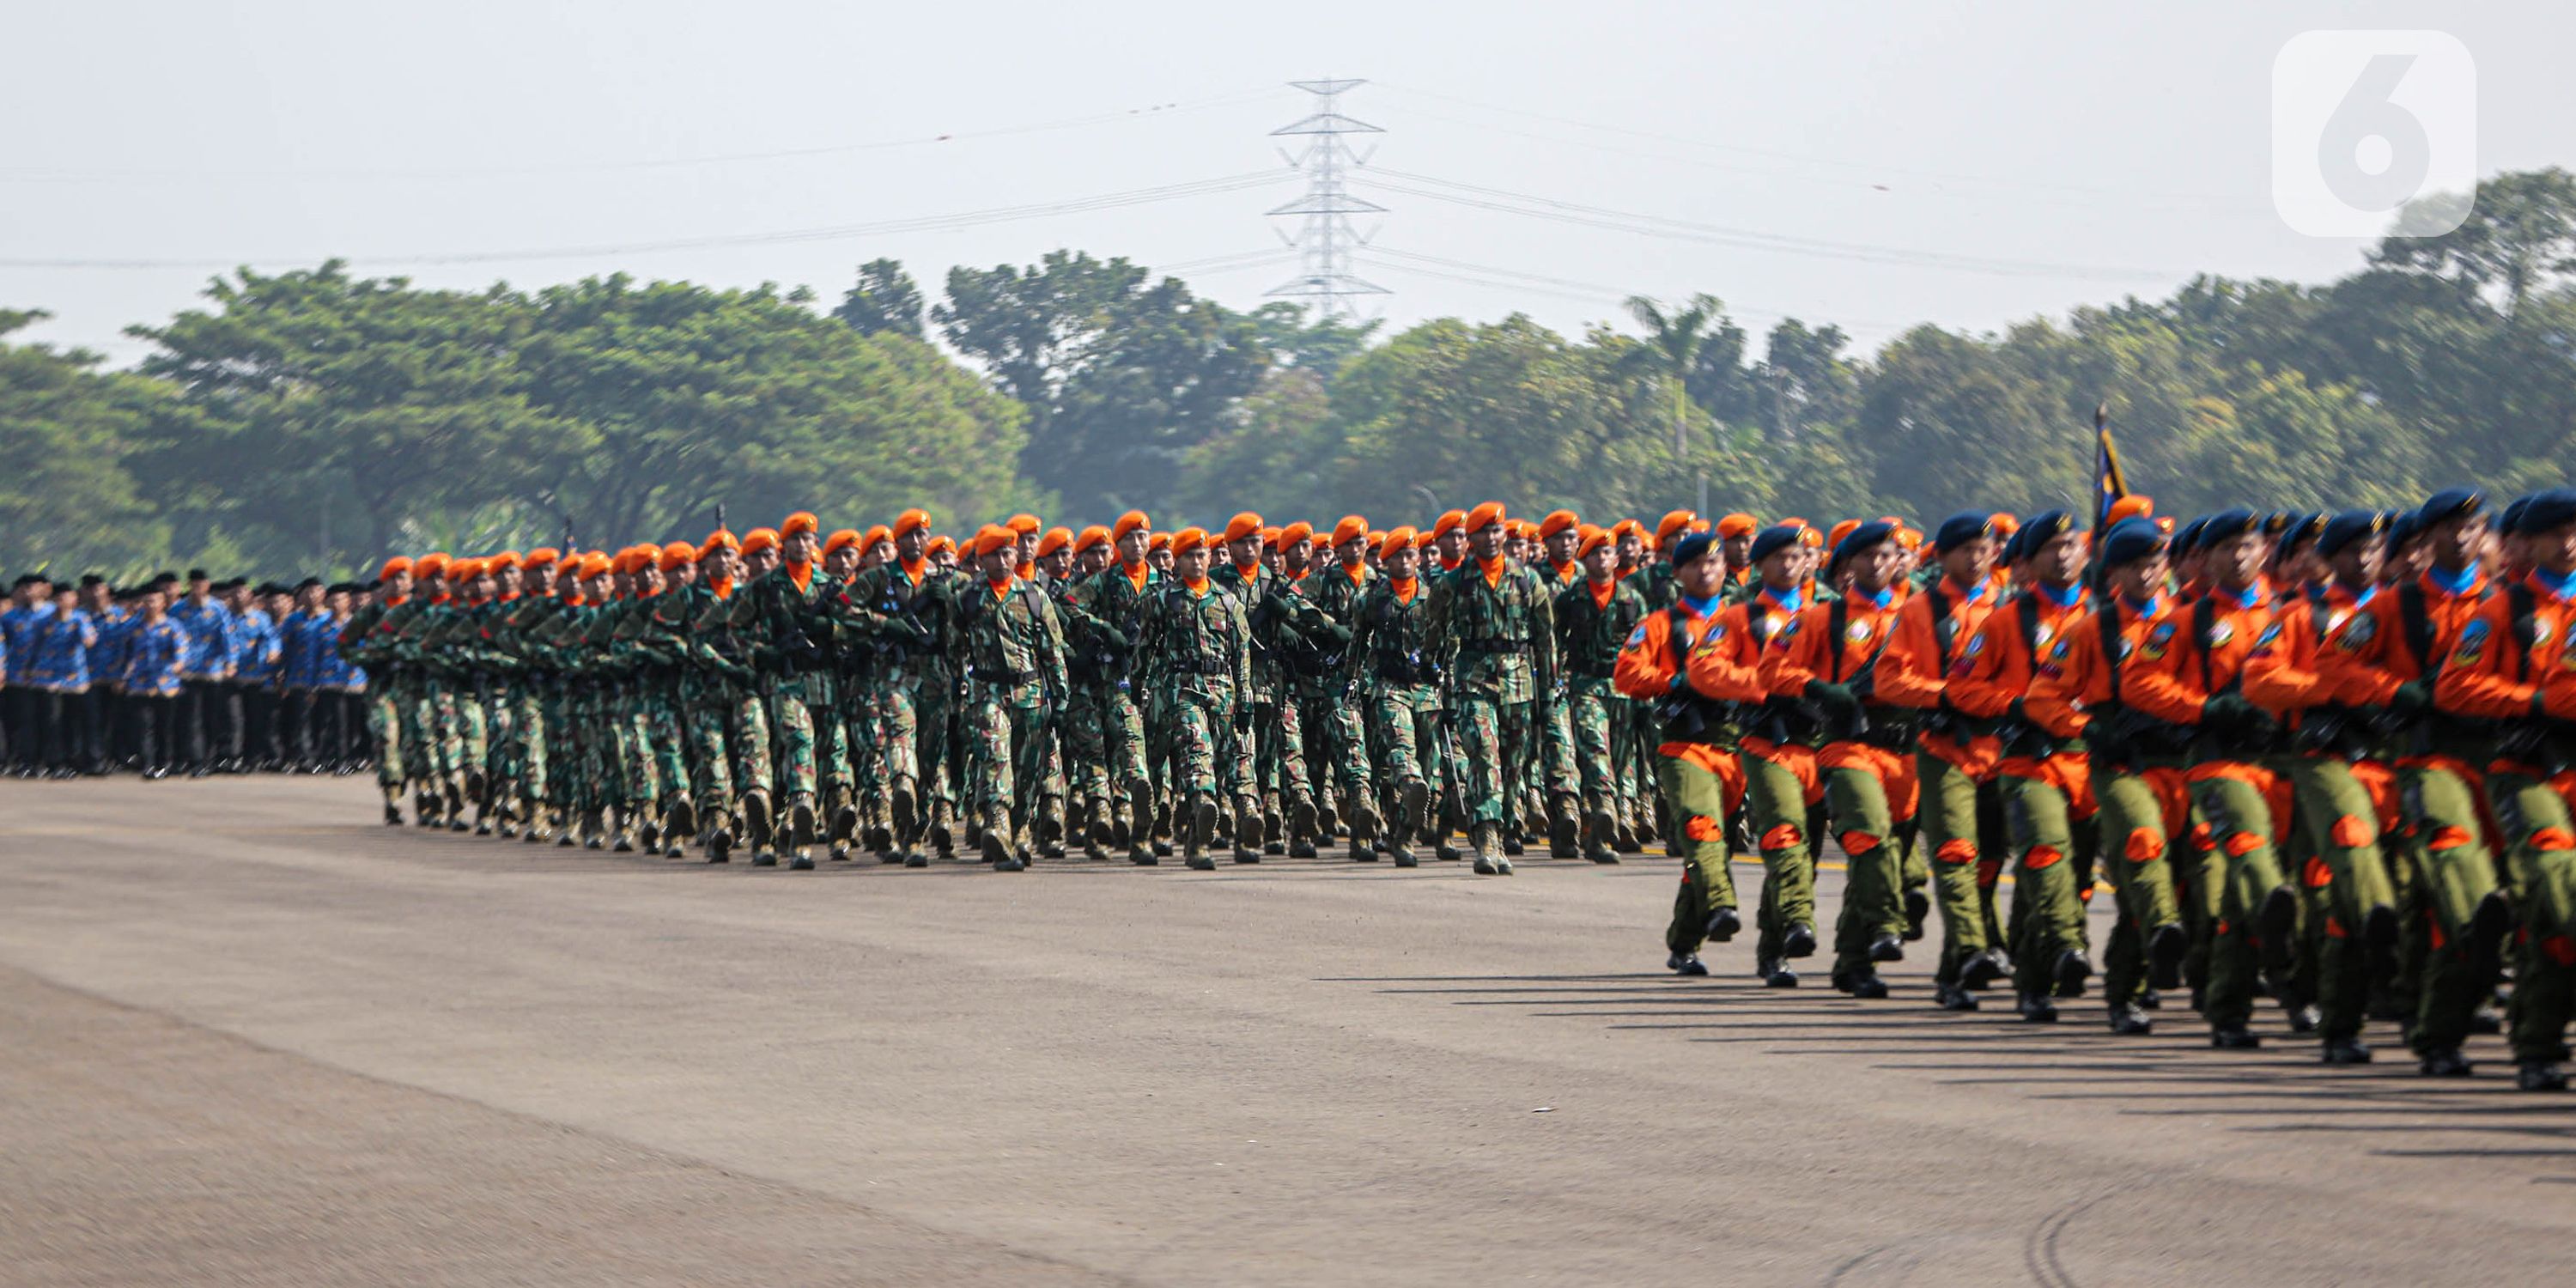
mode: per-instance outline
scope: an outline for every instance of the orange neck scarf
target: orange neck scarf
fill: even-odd
[[[1615,577],[1586,583],[1596,607],[1606,608],[1617,588],[1618,582]]]
[[[1506,568],[1506,558],[1499,555],[1492,558],[1479,561],[1480,570],[1490,588],[1498,587]]]
[[[926,561],[919,559],[899,560],[899,568],[916,587],[926,574]]]
[[[1194,579],[1184,578],[1183,584],[1194,597],[1205,597],[1211,588],[1211,583],[1205,576]]]
[[[711,593],[719,600],[727,600],[734,589],[734,581],[730,578],[710,578],[706,584]]]
[[[789,563],[784,566],[790,578],[800,591],[810,591],[813,574],[813,565],[809,563]]]
[[[1016,578],[1007,574],[1003,579],[996,581],[987,579],[987,583],[997,601],[1007,596],[1015,584]]]
[[[1399,577],[1390,579],[1390,587],[1399,602],[1410,604],[1418,591],[1419,581],[1417,577]]]
[[[1121,569],[1136,589],[1141,591],[1146,585],[1151,573],[1151,564],[1140,561],[1132,565],[1121,565]]]

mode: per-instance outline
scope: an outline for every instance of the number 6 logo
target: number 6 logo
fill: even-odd
[[[2304,32],[2285,43],[2274,61],[2272,88],[2272,197],[2277,214],[2297,232],[2320,237],[2437,236],[2457,228],[2467,217],[2476,182],[2476,67],[2466,47],[2446,33],[2432,31],[2350,30]]]

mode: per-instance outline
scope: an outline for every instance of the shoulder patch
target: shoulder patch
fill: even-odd
[[[2226,619],[2221,619],[2214,623],[2210,632],[2209,643],[2212,648],[2225,645],[2234,638],[2233,622]]]
[[[2351,615],[2347,625],[2342,629],[2339,646],[2343,651],[2355,653],[2362,651],[2375,637],[2377,622],[2375,614],[2364,612],[2356,612]]]
[[[1981,633],[1970,639],[1966,649],[1966,656],[1973,658],[1982,654],[1986,643],[1986,637]]]
[[[2278,639],[2283,632],[2283,625],[2276,621],[2265,628],[2256,641],[2256,647],[2260,648],[2270,645]]]
[[[2450,664],[2455,667],[2464,667],[2473,665],[2480,661],[2491,632],[2489,625],[2484,619],[2470,621],[2463,627],[2460,637],[2451,656]]]
[[[1846,629],[1846,639],[1854,643],[1863,643],[1871,638],[1873,631],[1872,623],[1865,620],[1857,620],[1850,623]]]
[[[1626,647],[1636,647],[1640,645],[1648,638],[1648,627],[1641,622],[1630,634],[1626,642]]]

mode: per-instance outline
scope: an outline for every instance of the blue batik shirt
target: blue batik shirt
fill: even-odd
[[[230,660],[233,613],[217,600],[209,596],[202,604],[185,597],[167,611],[167,619],[179,626],[188,646],[182,668],[185,679],[221,679]]]
[[[28,656],[13,679],[28,686],[61,692],[83,692],[89,684],[88,650],[98,639],[95,621],[87,612],[76,609],[52,614],[33,631]]]
[[[176,621],[166,616],[158,622],[148,622],[138,616],[129,637],[123,685],[129,694],[169,697],[181,692],[187,660],[192,649],[189,632]]]

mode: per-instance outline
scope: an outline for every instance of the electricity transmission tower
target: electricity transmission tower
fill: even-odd
[[[1350,251],[1366,242],[1350,221],[1353,214],[1383,213],[1386,208],[1345,191],[1345,171],[1366,163],[1344,140],[1346,135],[1384,133],[1382,129],[1340,113],[1339,95],[1366,82],[1358,79],[1325,79],[1289,83],[1317,97],[1316,111],[1298,121],[1270,132],[1273,137],[1309,136],[1303,152],[1287,155],[1291,164],[1306,174],[1310,182],[1304,195],[1267,212],[1268,216],[1300,218],[1297,233],[1280,232],[1284,241],[1301,252],[1302,267],[1299,276],[1266,292],[1266,296],[1310,299],[1321,320],[1351,320],[1357,317],[1356,297],[1391,294],[1389,290],[1350,273]]]

